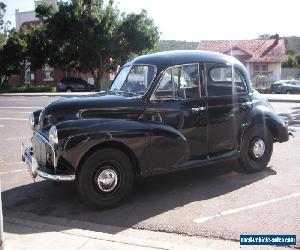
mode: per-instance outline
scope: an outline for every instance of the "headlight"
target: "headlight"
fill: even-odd
[[[58,136],[57,129],[55,125],[54,125],[50,128],[49,135],[49,140],[52,145],[58,144]]]
[[[36,124],[34,115],[32,112],[29,117],[29,121],[31,129],[35,129],[33,128],[38,124]]]

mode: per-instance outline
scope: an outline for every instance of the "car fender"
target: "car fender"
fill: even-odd
[[[137,160],[138,167],[141,175],[149,175],[161,168],[166,169],[167,166],[173,166],[184,161],[189,151],[186,139],[179,131],[169,126],[153,122],[145,121],[138,121],[126,119],[119,119],[102,118],[98,119],[85,119],[66,121],[56,124],[61,142],[58,148],[58,154],[72,166],[76,170],[80,165],[83,158],[92,150],[102,145],[114,147],[118,145],[122,148],[126,148],[132,152]],[[171,154],[165,152],[170,151],[174,152]],[[159,164],[153,164],[156,160]],[[176,155],[173,150],[176,149]],[[167,149],[172,146],[172,149]]]
[[[279,142],[287,141],[288,139],[288,131],[287,127],[284,122],[272,109],[267,106],[260,103],[254,101],[253,109],[244,117],[244,119],[241,123],[239,134],[239,138],[240,138],[238,147],[239,149],[242,142],[246,132],[248,129],[258,124],[262,124],[266,126],[270,131],[272,134],[274,138],[274,142],[278,141]]]

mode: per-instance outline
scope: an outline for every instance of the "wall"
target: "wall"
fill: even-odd
[[[300,68],[282,68],[282,72],[281,77],[282,80],[289,79],[300,79]]]
[[[281,79],[281,63],[268,63],[268,72],[270,72],[269,77],[269,81],[273,82]],[[256,63],[248,63],[247,67],[249,71],[252,80],[253,80],[254,68],[254,64],[256,64]],[[262,63],[258,63],[257,64],[261,64]]]
[[[32,11],[28,11],[20,12],[19,9],[16,9],[15,12],[16,25],[16,29],[17,31],[19,30],[21,25],[25,22],[34,21],[38,20],[40,19],[36,18],[36,14],[34,10]]]
[[[268,66],[268,70],[269,72],[273,72],[273,74],[269,76],[269,81],[273,82],[276,81],[280,80],[281,78],[281,63],[269,63]]]

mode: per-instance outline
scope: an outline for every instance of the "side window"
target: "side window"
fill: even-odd
[[[199,75],[198,64],[189,64],[187,65],[176,66],[167,70],[164,74],[155,93],[156,98],[161,99],[195,99],[199,98],[199,91],[200,79]]]
[[[218,64],[206,64],[207,82],[207,86],[208,96],[231,96],[235,94],[243,93],[247,92],[246,84],[244,79],[241,73],[236,69],[231,66],[224,65]]]

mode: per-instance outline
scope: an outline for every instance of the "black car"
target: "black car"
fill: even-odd
[[[60,92],[88,92],[94,90],[94,87],[86,81],[80,78],[70,77],[66,77],[68,78],[63,78],[57,85],[56,89]]]
[[[271,84],[270,89],[271,93],[289,94],[296,93],[300,93],[300,81],[296,80],[282,80],[275,82]]]
[[[94,94],[89,97],[66,98],[54,102],[42,109],[32,113],[30,121],[33,131],[32,146],[25,150],[23,158],[30,167],[33,177],[40,176],[46,179],[58,181],[76,181],[81,196],[87,203],[101,207],[113,207],[123,200],[129,195],[136,178],[140,176],[148,176],[167,172],[187,169],[230,159],[238,159],[242,167],[248,172],[262,171],[270,160],[274,142],[287,142],[289,137],[287,124],[275,113],[271,105],[257,92],[253,90],[248,73],[244,65],[232,57],[217,53],[197,51],[172,51],[152,54],[138,57],[122,67],[107,92]]]

